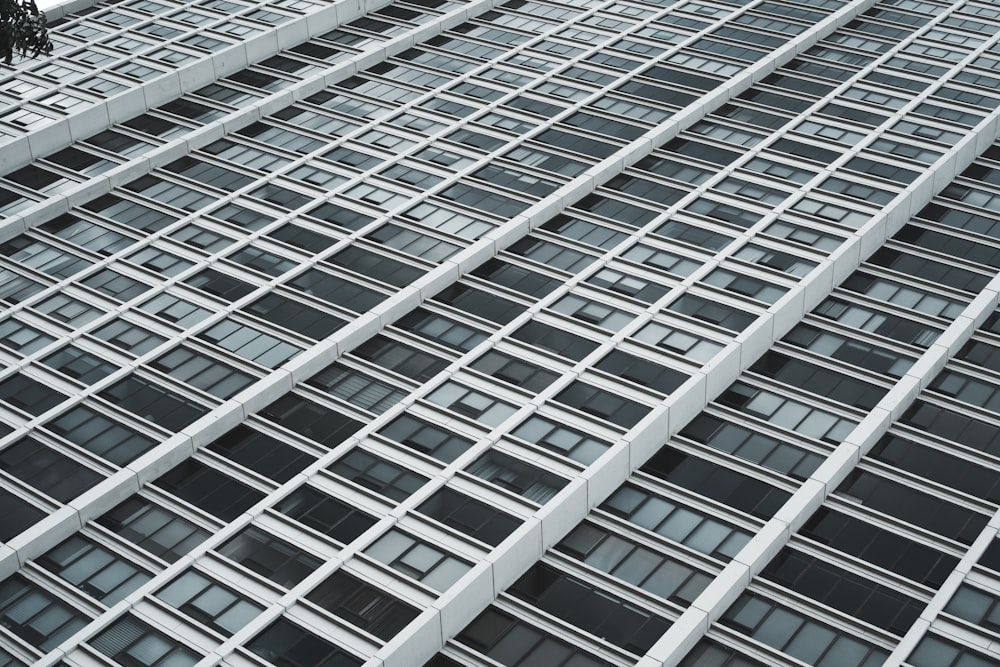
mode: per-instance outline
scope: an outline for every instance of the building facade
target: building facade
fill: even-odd
[[[0,665],[412,666],[985,667],[1000,662],[1000,143],[1000,8],[987,0],[397,0],[130,0],[66,6],[51,30],[56,51],[0,73]]]

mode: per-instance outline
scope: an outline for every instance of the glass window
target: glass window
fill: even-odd
[[[327,447],[332,448],[344,441],[361,427],[362,423],[336,411],[293,394],[289,393],[260,411],[260,416]]]
[[[449,464],[475,444],[472,440],[460,436],[439,426],[408,414],[403,414],[382,428],[378,433],[383,436],[400,443],[416,451]]]
[[[340,542],[346,544],[351,542],[376,523],[377,519],[349,505],[308,486],[302,486],[274,504],[275,510],[322,534],[327,535]]]
[[[256,328],[240,322],[233,318],[227,318],[200,333],[199,337],[242,358],[268,368],[275,368],[301,352],[301,348],[273,335],[262,332]],[[296,314],[303,320],[309,320],[312,315],[309,307],[303,305]],[[255,304],[251,304],[248,309],[252,309]],[[278,314],[273,311],[267,315]],[[275,309],[280,312],[284,309]],[[291,306],[291,302],[285,305]]]
[[[48,385],[21,373],[15,373],[0,382],[0,399],[10,405],[36,417],[48,411],[66,400],[67,396],[53,389]]]
[[[722,521],[702,511],[681,505],[675,501],[663,498],[648,490],[625,483],[601,505],[600,509],[640,527],[699,552],[727,562],[733,558],[752,536],[750,532]]]
[[[41,443],[30,436],[26,436],[0,449],[0,469],[40,492],[62,503],[68,503],[81,494],[89,490],[105,479],[105,475],[92,469],[83,463]]]
[[[575,429],[562,425],[551,419],[538,415],[533,415],[511,432],[511,435],[588,466],[610,447],[610,443],[585,434]]]
[[[668,445],[661,448],[640,470],[644,472],[676,485],[735,508],[741,511],[765,520],[771,518],[791,496],[789,492],[775,487],[768,483],[691,454],[685,453]]]
[[[37,558],[37,563],[77,588],[108,606],[112,606],[151,578],[151,574],[112,551],[77,533]]]
[[[191,667],[203,657],[184,646],[172,638],[158,631],[130,614],[126,614],[88,641],[96,650],[119,663],[128,667]]]
[[[447,366],[449,362],[434,355],[406,344],[395,341],[379,333],[357,347],[352,354],[388,370],[418,382],[425,382]]]
[[[308,594],[307,599],[364,631],[385,641],[389,640],[420,614],[417,609],[397,599],[376,586],[369,584],[342,570],[338,570]]]
[[[418,511],[470,537],[495,547],[513,532],[521,524],[521,520],[485,503],[448,488],[444,487],[435,492],[432,496],[417,507]]]
[[[444,592],[471,568],[470,564],[433,545],[418,539],[398,529],[391,529],[363,552],[374,559],[409,577],[417,580],[437,591]]]
[[[831,444],[839,444],[857,424],[857,422],[765,389],[755,387],[741,381],[737,381],[717,399],[719,403],[745,414],[767,421],[773,425],[794,431],[806,437],[822,440]]]
[[[564,389],[554,396],[554,400],[576,409],[627,429],[632,428],[650,411],[650,407],[632,400],[612,391],[598,387],[576,379]]]
[[[273,664],[290,667],[314,667],[320,665],[335,667],[360,667],[363,661],[339,647],[316,635],[301,628],[282,617],[247,643],[247,649]]]
[[[208,537],[210,532],[179,516],[172,511],[159,506],[152,501],[140,496],[133,496],[106,513],[95,521],[124,539],[135,544],[151,554],[168,562],[174,562]]]
[[[823,456],[748,427],[732,423],[710,414],[703,412],[678,434],[720,451],[730,454],[801,481],[809,477],[824,460]]]
[[[244,626],[262,611],[263,607],[247,600],[227,587],[217,583],[208,577],[195,570],[189,569],[162,588],[155,594],[159,599],[199,622],[225,635],[232,635]]]
[[[554,549],[599,570],[662,598],[683,606],[690,605],[694,600],[712,581],[712,577],[677,559],[659,553],[630,539],[615,534],[612,530],[588,521],[576,526]]]
[[[507,589],[507,593],[532,605],[537,608],[631,653],[642,656],[657,641],[671,624],[666,619],[629,602],[591,583],[567,575],[547,563],[537,563]]]
[[[802,536],[852,555],[907,578],[935,589],[941,586],[957,564],[958,559],[931,546],[899,534],[897,530],[878,526],[840,511],[824,507],[813,514],[800,530]]]
[[[484,480],[539,504],[544,504],[567,484],[567,480],[560,476],[495,449],[490,449],[467,467],[465,471]]]
[[[470,623],[455,639],[460,642],[489,657],[505,667],[529,667],[542,664],[571,665],[575,667],[611,667],[613,663],[590,655],[571,643],[545,632],[494,607],[490,607]]]
[[[447,381],[426,396],[426,400],[458,413],[492,428],[498,426],[517,411],[516,407],[487,394],[452,381]]]
[[[396,501],[402,501],[427,482],[428,478],[398,464],[389,461],[356,447],[329,466],[328,470],[363,487]]]
[[[216,549],[221,554],[250,570],[285,588],[292,588],[322,564],[322,560],[304,551],[299,547],[273,536],[261,529],[251,525],[245,528]]]
[[[923,610],[925,603],[889,586],[880,584],[830,563],[825,557],[805,554],[795,549],[786,547],[765,567],[760,576],[805,596],[897,635],[904,635]],[[878,604],[872,604],[872,600],[878,600]]]
[[[550,370],[511,354],[493,349],[488,351],[469,365],[469,368],[520,388],[531,393],[536,394],[548,386],[561,375],[557,372]]]
[[[785,652],[807,664],[823,667],[872,667],[881,663],[889,656],[886,650],[851,636],[753,592],[746,592],[723,615],[721,622],[726,625],[780,651]]]
[[[240,482],[198,460],[187,459],[159,477],[155,483],[160,487],[196,507],[227,522],[234,519],[264,497],[263,493]]]
[[[38,585],[30,582],[16,574],[0,583],[0,621],[5,629],[32,646],[45,653],[49,652],[87,624],[91,620],[81,612]]]
[[[891,516],[965,544],[971,544],[987,523],[988,517],[933,494],[864,470],[855,469],[838,487],[837,492],[840,496],[878,512],[883,512]]]
[[[203,352],[185,345],[181,345],[150,361],[149,366],[177,380],[188,384],[221,399],[230,398],[255,382],[258,377],[236,369],[229,365],[218,360]]]
[[[207,445],[207,449],[279,483],[286,482],[314,462],[316,458],[272,436],[259,432],[243,423]]]
[[[176,432],[181,430],[209,412],[209,408],[199,404],[176,393],[162,388],[152,381],[134,374],[101,391],[99,395],[120,408],[136,415],[168,430]]]

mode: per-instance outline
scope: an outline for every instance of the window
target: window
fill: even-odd
[[[308,380],[307,384],[322,390],[334,397],[339,398],[367,411],[380,414],[401,401],[407,396],[409,388],[406,384],[390,383],[373,377],[367,373],[348,367],[338,362],[325,368]]]
[[[391,529],[363,552],[374,559],[385,564],[409,577],[417,580],[437,591],[444,592],[468,571],[472,566],[468,563],[451,555],[446,551],[413,537],[399,529]]]
[[[532,667],[536,665],[571,665],[575,667],[611,667],[613,663],[589,655],[573,644],[540,630],[513,616],[491,606],[470,623],[455,639],[489,657],[505,667]]]
[[[475,389],[471,389],[454,381],[447,381],[426,396],[426,400],[493,428],[497,427],[517,411],[516,407]]]
[[[279,618],[266,629],[248,642],[246,645],[249,650],[273,664],[285,667],[314,667],[318,665],[328,665],[332,667],[360,667],[363,661],[342,649],[288,621],[284,618]]]
[[[7,318],[0,325],[0,343],[6,348],[25,356],[32,354],[54,342],[56,338],[27,325],[13,318]]]
[[[138,325],[123,319],[117,319],[92,331],[92,335],[113,345],[120,350],[137,357],[143,355],[167,341],[167,338],[153,333]]]
[[[610,443],[587,435],[579,431],[562,425],[549,418],[538,415],[533,415],[511,432],[511,435],[588,466],[610,447]]]
[[[176,641],[129,614],[126,614],[104,630],[89,640],[90,645],[100,652],[126,667],[191,667],[204,657],[195,653]]]
[[[209,355],[185,345],[181,345],[150,361],[149,366],[168,375],[178,381],[183,382],[221,399],[230,398],[255,382],[258,378],[248,373],[240,371],[225,363],[213,358]]]
[[[259,412],[260,416],[327,447],[332,448],[344,441],[362,426],[361,422],[291,393],[288,393]]]
[[[567,484],[567,480],[560,476],[495,449],[490,449],[467,467],[465,471],[510,492],[515,493],[535,503],[544,504]]]
[[[453,348],[462,352],[467,352],[487,338],[485,333],[470,326],[458,322],[450,318],[428,311],[421,307],[416,309],[396,322],[396,326],[403,331],[408,331],[449,348]]]
[[[392,421],[379,431],[380,435],[400,443],[420,453],[448,463],[453,461],[475,444],[472,440],[457,435],[448,430],[419,418],[404,414]]]
[[[304,525],[345,544],[352,541],[376,523],[375,518],[363,512],[308,486],[303,486],[277,502],[274,506],[275,510]]]
[[[714,300],[710,300],[697,294],[686,293],[668,305],[667,310],[705,322],[736,333],[740,332],[750,325],[758,317],[756,315]]]
[[[419,615],[419,610],[398,600],[377,587],[362,581],[342,570],[338,570],[308,594],[307,599],[357,627],[385,641],[389,640]]]
[[[984,452],[993,456],[1000,456],[1000,428],[989,421],[976,418],[966,410],[954,410],[922,400],[916,400],[900,419],[902,423],[911,425],[925,432],[960,445]]]
[[[982,655],[968,647],[928,634],[922,639],[913,652],[905,661],[916,667],[991,667],[996,663],[995,658]]]
[[[330,466],[328,470],[365,488],[397,501],[402,501],[427,482],[428,478],[418,474],[400,465],[390,462],[359,448],[354,448]]]
[[[811,362],[795,358],[771,349],[747,370],[797,388],[804,391],[809,391],[835,401],[867,411],[874,408],[887,392],[885,388],[818,365]]]
[[[285,541],[275,537],[260,529],[251,525],[241,531],[215,550],[221,554],[250,570],[285,588],[292,588],[322,564],[322,560]]]
[[[241,424],[208,445],[207,449],[279,483],[286,482],[314,462],[316,458],[274,437]]]
[[[924,602],[885,585],[874,582],[864,577],[827,562],[824,557],[809,555],[794,549],[786,547],[765,567],[760,576],[828,606],[900,636],[906,633],[925,606]]]
[[[580,321],[612,331],[618,331],[634,319],[635,314],[600,302],[586,297],[570,294],[555,302],[551,307],[554,311],[564,314]]]
[[[246,360],[268,368],[275,368],[301,352],[301,348],[273,335],[265,333],[230,316],[200,333],[199,337]],[[308,318],[310,307],[302,305],[295,313],[302,318]]]
[[[824,459],[821,455],[790,444],[754,429],[741,425],[731,423],[708,413],[704,412],[699,415],[682,430],[679,435],[726,453],[730,454],[801,481],[805,480],[817,469]]]
[[[786,491],[744,474],[666,445],[659,450],[641,469],[645,473],[655,476],[667,482],[687,489],[751,515],[766,520],[772,517],[791,495]]]
[[[202,290],[227,302],[235,302],[255,290],[256,286],[234,277],[210,268],[207,268],[192,276],[186,278],[184,282],[192,287]]]
[[[327,261],[364,276],[398,287],[404,287],[412,283],[425,273],[425,270],[395,259],[384,254],[380,254],[355,245],[353,245],[331,256]]]
[[[473,316],[482,318],[501,325],[509,323],[527,308],[521,304],[469,285],[457,283],[443,290],[434,296],[434,300],[465,312]]]
[[[513,532],[521,524],[521,520],[485,503],[448,488],[444,487],[435,492],[430,498],[417,507],[418,511],[470,537],[495,547]]]
[[[721,404],[770,423],[776,426],[794,431],[804,436],[825,441],[832,444],[839,444],[857,424],[853,421],[765,389],[755,387],[738,380],[716,400]]]
[[[967,545],[972,543],[989,520],[987,516],[966,508],[910,485],[895,481],[867,471],[855,469],[838,487],[837,492],[840,496],[878,512],[882,512],[929,531],[934,532]]]
[[[406,344],[398,342],[379,334],[371,338],[357,347],[352,354],[388,370],[421,383],[425,382],[445,368],[449,362],[434,355]]]
[[[238,481],[200,461],[193,459],[187,459],[156,479],[156,485],[198,508],[227,522],[231,521],[263,498],[263,493]]]
[[[604,511],[694,550],[726,562],[732,559],[751,538],[751,533],[726,523],[702,511],[686,507],[631,484],[624,484],[599,507]]]
[[[642,358],[621,350],[614,350],[594,364],[594,368],[605,372],[614,377],[630,381],[646,389],[650,389],[665,395],[669,395],[690,377],[686,375],[650,360]]]
[[[141,496],[134,496],[109,511],[97,520],[98,523],[124,539],[137,545],[151,554],[168,562],[174,562],[208,537],[208,531]]]
[[[4,513],[0,515],[0,540],[7,542],[49,514],[50,513],[37,508],[21,498],[4,489],[0,489],[0,502],[5,509]]]
[[[77,533],[39,557],[37,563],[77,588],[108,606],[112,606],[151,578],[149,573],[112,551]]]
[[[746,592],[721,617],[722,624],[756,639],[805,663],[819,667],[873,667],[881,664],[889,656],[887,651],[850,636],[825,624],[817,622],[802,614],[753,592]]]
[[[709,285],[749,298],[768,304],[773,304],[788,291],[786,287],[773,284],[761,279],[720,268],[714,270],[703,279],[704,284]]]
[[[932,547],[899,534],[895,530],[878,526],[840,511],[823,507],[813,514],[799,531],[802,536],[852,555],[907,578],[935,589],[942,585],[959,561],[956,557],[943,553]]]
[[[301,291],[305,294],[356,313],[362,313],[367,312],[386,298],[385,294],[359,284],[356,280],[352,280],[314,268],[308,270],[289,281],[288,285]]]
[[[52,388],[48,385],[21,373],[16,373],[0,381],[0,399],[10,405],[36,417],[46,412],[65,401],[68,397]]]
[[[44,653],[49,652],[87,624],[90,619],[40,586],[31,582],[16,574],[0,583],[0,623],[5,629]]]
[[[208,412],[209,408],[186,398],[174,392],[164,389],[146,378],[133,374],[102,391],[99,395],[118,407],[171,431],[177,432],[194,422]]]
[[[575,361],[581,360],[592,352],[600,345],[594,341],[542,322],[533,320],[527,323],[512,333],[511,337],[532,346],[536,346]]]
[[[812,313],[818,317],[833,320],[845,325],[892,339],[905,344],[913,345],[920,348],[928,348],[942,331],[923,323],[882,310],[855,304],[837,297],[830,297],[823,301]]]
[[[103,474],[72,458],[41,443],[30,436],[26,436],[0,450],[0,469],[40,492],[62,503],[68,503],[81,494],[89,490],[105,479]]]
[[[260,605],[250,602],[228,588],[219,584],[197,571],[189,569],[158,591],[156,597],[199,622],[225,635],[232,635],[244,626],[264,609]]]
[[[710,638],[704,638],[691,650],[678,667],[767,667],[766,664],[741,654],[737,649],[730,648]]]
[[[595,386],[583,381],[575,380],[553,397],[558,402],[617,425],[625,429],[631,428],[641,421],[652,408],[627,398],[617,393]]]
[[[724,346],[720,343],[695,335],[683,330],[657,322],[651,322],[634,334],[633,338],[638,341],[658,347],[668,352],[679,355],[697,364],[704,364],[717,354]]]
[[[162,293],[139,305],[139,309],[164,320],[181,328],[187,329],[208,317],[213,311],[197,306],[186,300],[168,293]]]
[[[809,350],[814,353],[893,378],[900,378],[912,365],[914,360],[893,350],[881,347],[857,338],[853,338],[823,330],[810,324],[799,324],[781,340],[786,343]]]

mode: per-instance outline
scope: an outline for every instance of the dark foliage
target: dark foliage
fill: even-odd
[[[48,35],[45,15],[38,10],[34,0],[0,0],[0,56],[5,64],[10,64],[15,54],[25,57],[33,57],[50,53],[53,47]]]

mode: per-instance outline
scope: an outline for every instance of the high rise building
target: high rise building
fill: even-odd
[[[67,4],[53,26],[54,54],[0,70],[0,665],[301,667],[380,666],[986,667],[1000,663],[1000,143],[1000,6],[990,0],[341,0],[127,0]]]

